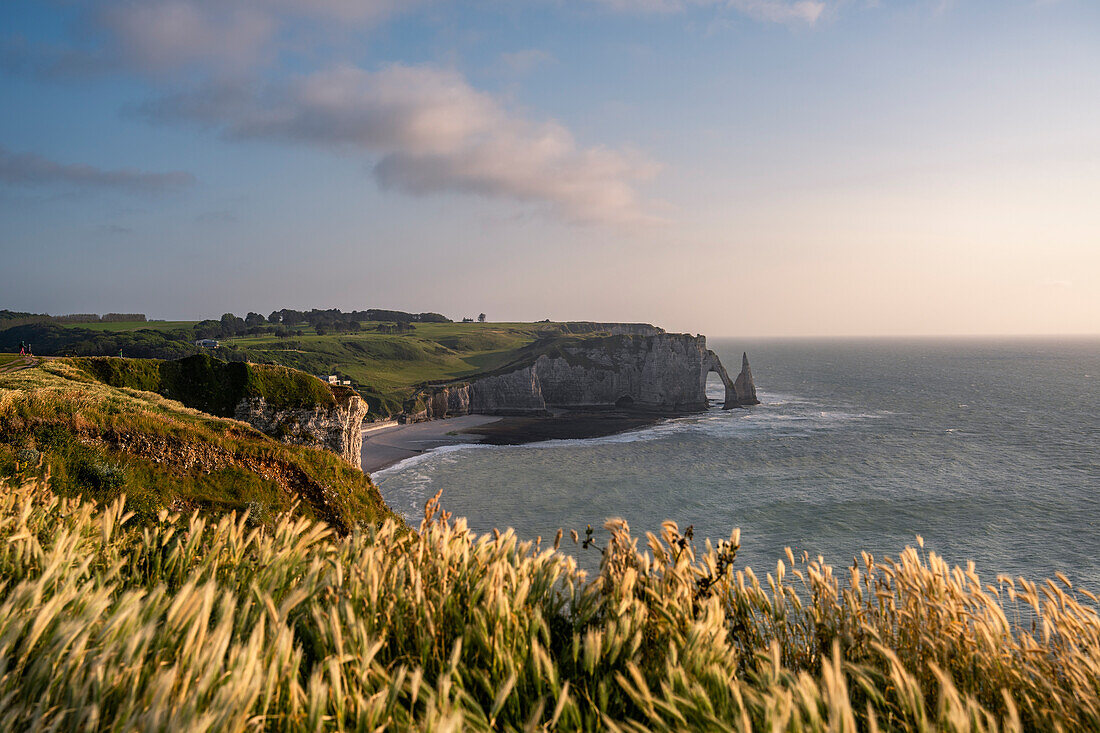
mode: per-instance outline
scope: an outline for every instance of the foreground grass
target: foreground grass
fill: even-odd
[[[907,548],[896,561],[865,558],[842,578],[826,564],[788,559],[765,577],[732,567],[739,537],[698,553],[671,523],[641,551],[624,523],[612,520],[599,574],[587,580],[567,555],[519,541],[511,531],[479,537],[429,504],[418,535],[389,522],[338,539],[325,525],[286,515],[270,529],[253,528],[245,517],[161,514],[154,524],[132,528],[121,499],[104,509],[52,494],[40,484],[26,483],[0,493],[0,717],[16,730],[551,730],[1071,730],[1100,728],[1100,623],[1092,596],[1084,603],[1064,580],[1036,585],[1006,578],[984,586],[972,569],[948,568],[939,557]],[[1013,627],[1004,608],[1030,614],[1035,626]]]

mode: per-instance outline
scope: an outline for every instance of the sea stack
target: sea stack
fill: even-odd
[[[761,404],[756,395],[756,389],[754,384],[750,367],[746,352],[743,352],[742,368],[734,382],[734,389],[738,404],[742,406]]]

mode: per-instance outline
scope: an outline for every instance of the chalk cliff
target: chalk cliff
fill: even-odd
[[[743,383],[739,391],[715,353],[707,349],[705,337],[660,332],[646,335],[622,335],[591,338],[556,338],[533,345],[521,359],[495,371],[463,382],[425,387],[405,404],[405,420],[411,422],[473,413],[509,415],[547,414],[551,409],[595,410],[614,409],[677,414],[707,409],[706,382],[708,373],[716,372],[725,384],[725,409],[758,403],[746,359],[738,379]]]
[[[361,468],[362,423],[368,412],[367,403],[350,389],[332,388],[337,401],[332,405],[316,405],[308,407],[274,407],[261,397],[249,397],[241,400],[236,406],[233,417],[247,423],[266,434],[288,444],[299,445],[332,451],[357,468]]]

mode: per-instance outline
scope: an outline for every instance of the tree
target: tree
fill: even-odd
[[[220,323],[223,337],[229,337],[237,335],[245,330],[245,325],[244,320],[231,313],[226,313],[221,316]]]
[[[253,312],[249,312],[245,318],[245,323],[250,329],[265,324],[266,320],[263,315]]]
[[[478,322],[483,323],[486,321],[486,314],[481,312],[478,316]]]

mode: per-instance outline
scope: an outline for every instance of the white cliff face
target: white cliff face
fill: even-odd
[[[406,420],[417,421],[474,413],[489,414],[546,414],[549,408],[578,409],[623,409],[653,412],[682,413],[707,409],[706,382],[709,371],[716,371],[726,384],[726,408],[755,403],[755,388],[751,389],[752,401],[742,401],[718,357],[706,348],[705,336],[657,333],[650,335],[628,335],[574,340],[552,345],[531,363],[466,382],[429,388],[408,406]]]
[[[275,408],[269,405],[261,398],[248,398],[241,401],[235,409],[234,417],[287,444],[330,450],[357,468],[361,469],[362,421],[368,413],[368,406],[360,396],[349,396],[334,406],[319,406],[312,408]]]
[[[546,406],[578,409],[617,407],[639,410],[673,412],[700,410],[706,407],[704,366],[707,360],[705,338],[679,334],[663,334],[647,337],[631,336],[591,339],[563,347],[558,356],[539,356],[534,366]]]
[[[540,377],[537,360],[534,364],[520,368],[505,374],[492,376],[476,380],[470,384],[470,411],[476,413],[501,414],[546,414],[547,406]]]

